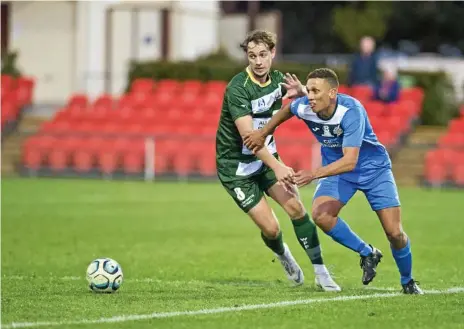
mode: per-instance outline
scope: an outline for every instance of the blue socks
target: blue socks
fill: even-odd
[[[339,217],[336,224],[330,231],[326,232],[332,239],[346,247],[352,250],[358,252],[362,256],[367,256],[372,253],[372,248],[367,244],[358,236],[353,232],[347,224]]]
[[[412,278],[412,256],[410,246],[410,241],[408,237],[407,245],[403,248],[398,250],[391,247],[393,258],[394,258],[400,273],[401,277],[401,284],[405,284],[409,282]]]

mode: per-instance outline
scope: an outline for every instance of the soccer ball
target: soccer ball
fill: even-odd
[[[114,260],[110,258],[99,258],[92,261],[88,267],[86,273],[86,277],[89,284],[90,289],[95,292],[104,292],[109,293],[117,291],[120,287],[122,283],[123,279],[123,275],[121,266]]]

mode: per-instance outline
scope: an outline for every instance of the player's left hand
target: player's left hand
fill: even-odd
[[[298,185],[296,186],[300,187],[304,186],[310,183],[314,178],[313,173],[309,170],[301,170],[297,172],[294,177],[294,182]]]
[[[244,138],[243,141],[245,146],[254,153],[258,151],[264,146],[265,142],[265,137],[261,134],[261,130],[257,129],[248,133]]]
[[[299,80],[296,75],[288,73],[287,72],[284,78],[285,83],[284,81],[282,84],[285,88],[287,92],[283,99],[291,99],[297,97],[301,97],[306,95],[306,89]]]

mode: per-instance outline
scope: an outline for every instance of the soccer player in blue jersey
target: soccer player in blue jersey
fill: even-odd
[[[361,258],[360,264],[363,271],[362,281],[365,286],[376,277],[376,268],[382,257],[381,251],[363,241],[339,216],[339,212],[358,190],[364,193],[373,211],[375,211],[390,242],[392,253],[400,273],[403,292],[407,294],[423,294],[412,276],[412,258],[409,239],[402,227],[400,205],[396,184],[391,169],[391,160],[385,148],[378,140],[373,130],[363,105],[356,99],[350,96],[338,93],[339,82],[335,72],[327,68],[319,68],[310,73],[307,78],[307,96],[296,99],[278,111],[264,127],[248,134],[245,138],[245,145],[254,152],[261,148],[266,137],[274,131],[277,126],[294,116],[304,121],[321,145],[321,150],[323,166],[313,171],[303,170],[296,173],[291,181],[282,181],[281,184],[288,185],[294,183],[301,187],[316,179],[319,179],[313,199],[312,216],[317,225],[335,241],[359,254]]]

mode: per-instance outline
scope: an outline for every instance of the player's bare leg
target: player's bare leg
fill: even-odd
[[[323,262],[321,249],[317,233],[317,228],[313,221],[310,218],[299,197],[298,190],[295,186],[290,193],[282,186],[278,182],[266,191],[283,208],[292,220],[296,236],[300,244],[306,252],[314,267],[316,285],[325,291],[341,291],[341,288],[335,283]]]
[[[376,211],[385,233],[390,243],[393,256],[399,270],[401,277],[401,283],[403,287],[403,292],[407,294],[424,294],[418,286],[416,281],[412,277],[412,258],[409,239],[403,229],[401,221],[401,207],[391,207]]]
[[[247,213],[250,217],[260,229],[262,238],[265,243],[275,254],[281,263],[288,278],[291,281],[296,285],[301,285],[304,281],[304,276],[303,272],[291,253],[287,245],[283,242],[282,235],[278,221],[275,215],[265,197],[260,198],[262,199]]]
[[[363,271],[362,281],[365,286],[373,280],[376,275],[376,268],[382,257],[382,253],[377,249],[369,245],[353,232],[346,222],[341,219],[338,215],[344,204],[335,198],[328,196],[320,196],[313,201],[312,216],[316,224],[335,241],[350,249],[359,253],[361,257],[360,264]]]

